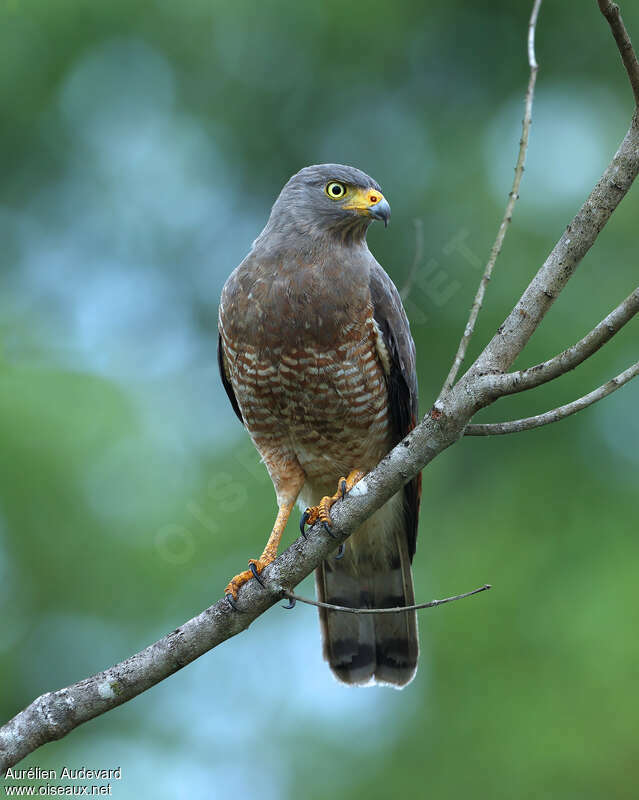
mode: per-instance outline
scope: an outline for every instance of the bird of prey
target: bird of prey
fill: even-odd
[[[249,562],[251,568],[234,577],[225,590],[232,605],[239,587],[273,561],[285,526],[296,501],[306,508],[301,523],[321,520],[330,534],[330,507],[415,426],[417,419],[417,386],[414,345],[397,288],[367,248],[366,231],[373,220],[389,221],[390,207],[377,182],[357,168],[335,164],[308,166],[289,179],[274,204],[267,223],[246,257],[225,282],[220,302],[218,357],[222,381],[235,412],[245,426],[265,464],[274,485],[278,507],[278,515],[262,556]],[[415,550],[422,476],[411,481],[358,529],[336,555],[325,561],[316,571],[317,593],[321,601],[353,607],[384,608],[414,604],[411,563]],[[359,615],[320,609],[324,655],[336,677],[347,684],[406,685],[415,675],[419,653],[416,612]]]

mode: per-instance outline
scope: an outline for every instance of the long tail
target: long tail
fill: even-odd
[[[317,593],[320,601],[352,607],[384,608],[415,604],[407,534],[403,492],[400,492],[367,521],[348,541],[342,559],[332,557],[316,570]],[[354,614],[320,609],[324,656],[336,677],[344,683],[358,685],[373,683],[389,684],[400,687],[410,682],[416,673],[419,650],[416,611],[391,614]]]

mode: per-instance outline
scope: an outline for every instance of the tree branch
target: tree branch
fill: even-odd
[[[612,161],[597,184],[515,306],[470,370],[474,374],[500,372],[508,369],[520,353],[593,244],[612,214],[628,191],[639,171],[639,121],[636,112],[628,131]]]
[[[572,370],[596,352],[639,312],[639,287],[634,291],[591,331],[574,345],[549,360],[526,369],[510,373],[485,376],[487,383],[501,396],[516,393],[533,388],[552,380]]]
[[[525,100],[525,111],[522,123],[522,134],[513,183],[502,220],[471,308],[469,317],[451,368],[442,390],[442,394],[448,393],[454,384],[474,331],[477,319],[483,304],[486,289],[491,278],[494,266],[501,251],[506,233],[511,221],[515,204],[519,196],[519,189],[524,170],[530,128],[532,120],[532,111],[534,91],[538,69],[534,45],[536,26],[541,0],[535,0],[530,18],[528,32],[528,58],[530,69],[530,75]]]
[[[501,435],[531,430],[563,419],[582,410],[613,393],[639,374],[639,361],[626,370],[595,390],[565,405],[539,415],[501,423],[469,424],[464,431],[464,436],[478,436]]]
[[[475,412],[497,398],[485,378],[510,367],[633,182],[639,170],[639,123],[635,112],[629,131],[609,167],[504,324],[466,374],[448,391],[443,394],[420,424],[339,502],[331,510],[333,533],[346,538],[435,458],[461,437]],[[298,539],[260,574],[266,586],[250,580],[239,590],[236,613],[222,600],[126,661],[66,688],[44,694],[0,728],[0,773],[44,743],[60,738],[79,725],[135,697],[228,638],[240,632],[315,569],[335,550],[339,541],[327,536],[320,522],[307,531],[308,540]]]
[[[292,592],[286,592],[285,596],[291,601],[292,605],[283,607],[287,609],[292,608],[295,603],[299,602],[320,608],[324,608],[332,611],[357,614],[386,614],[401,613],[409,611],[427,609],[435,607],[469,597],[488,590],[492,588],[491,585],[486,584],[481,587],[459,595],[449,597],[439,600],[434,600],[424,603],[406,606],[387,608],[356,608],[332,604],[320,601],[316,601],[297,595]]]
[[[639,147],[639,109],[636,109],[628,132],[614,158],[582,207],[569,225],[550,255],[496,334],[471,369],[479,373],[493,369],[507,370],[521,352],[533,333],[592,245],[634,180],[639,169],[637,154]],[[600,9],[611,26],[632,85],[636,101],[638,96],[635,88],[639,68],[636,56],[616,5],[607,0],[598,0]]]
[[[264,588],[256,581],[249,581],[240,588],[237,603],[240,612],[233,611],[224,598],[163,638],[121,663],[63,689],[42,695],[0,729],[0,774],[45,743],[61,738],[81,724],[131,699],[164,679],[229,638],[248,628],[251,623],[318,567],[338,547],[338,542],[326,534],[320,522],[306,531],[307,539],[300,537],[261,573]],[[435,419],[428,417],[396,447],[331,510],[332,532],[346,538],[437,455],[462,435],[461,423],[443,414],[438,414]],[[470,413],[450,401],[449,408],[461,421]]]
[[[619,7],[610,0],[598,0],[599,7],[609,24],[618,48],[631,85],[636,105],[639,105],[639,62],[632,46],[631,41],[620,14]]]

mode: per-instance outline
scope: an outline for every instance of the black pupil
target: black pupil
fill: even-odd
[[[337,185],[333,185],[331,188],[331,193],[336,196],[337,196],[341,195],[342,191],[342,190],[341,186]]]

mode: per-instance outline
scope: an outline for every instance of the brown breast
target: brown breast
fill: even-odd
[[[223,290],[219,325],[228,374],[247,428],[258,446],[261,441],[292,450],[310,479],[335,478],[351,468],[370,469],[387,450],[390,444],[386,380],[375,348],[376,335],[365,263],[348,270],[297,263],[291,265],[250,263],[250,256],[231,277]]]

